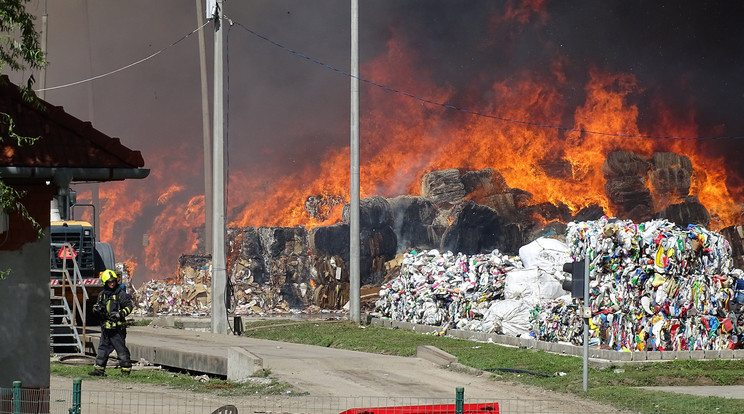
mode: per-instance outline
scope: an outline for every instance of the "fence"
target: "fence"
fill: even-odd
[[[617,408],[570,395],[547,399],[500,398],[496,401],[464,398],[463,388],[457,388],[450,398],[376,397],[338,397],[283,394],[284,395],[225,396],[176,390],[169,392],[151,392],[146,390],[147,384],[119,385],[130,389],[103,391],[82,391],[81,380],[74,380],[72,390],[42,390],[21,388],[20,383],[14,383],[13,388],[0,388],[0,414],[29,414],[33,413],[68,414],[151,414],[173,413],[188,414],[400,414],[537,413],[565,414],[582,413],[660,413],[664,412],[685,413],[742,413],[742,406],[739,400],[729,400],[736,403],[729,406],[720,399],[699,398],[682,410],[665,408],[663,403],[636,403],[624,400]]]

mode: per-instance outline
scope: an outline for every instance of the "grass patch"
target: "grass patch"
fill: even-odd
[[[414,356],[419,345],[430,345],[456,356],[461,364],[478,369],[497,373],[499,379],[536,386],[553,391],[585,395],[595,400],[638,412],[706,412],[708,407],[719,413],[744,413],[744,400],[709,397],[700,397],[643,390],[635,387],[670,385],[744,385],[744,360],[720,360],[706,361],[684,360],[665,362],[609,366],[604,369],[589,368],[587,394],[583,393],[582,358],[552,354],[543,351],[507,347],[494,344],[426,334],[400,329],[391,329],[373,325],[362,326],[348,321],[305,321],[289,325],[267,324],[262,321],[253,330],[254,322],[247,323],[244,335],[255,338],[307,344],[372,353],[403,356]]]
[[[209,393],[224,396],[269,395],[281,394],[290,389],[290,385],[276,381],[270,377],[270,371],[266,370],[253,378],[258,381],[234,382],[212,377],[207,381],[203,382],[197,379],[197,375],[193,375],[187,372],[155,369],[134,370],[130,376],[123,376],[118,369],[108,368],[106,377],[95,377],[86,375],[93,368],[89,366],[66,365],[58,362],[51,362],[50,371],[52,375],[73,378],[82,378],[86,381],[95,381],[103,379],[119,381],[124,383],[154,384],[199,393]]]

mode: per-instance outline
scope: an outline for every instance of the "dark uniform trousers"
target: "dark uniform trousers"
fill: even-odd
[[[125,343],[126,337],[126,331],[125,327],[120,329],[101,329],[100,343],[99,345],[95,365],[105,370],[108,357],[113,350],[116,350],[121,368],[131,368],[132,364],[130,358],[130,353]]]

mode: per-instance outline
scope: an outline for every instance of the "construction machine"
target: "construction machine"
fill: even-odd
[[[50,317],[51,333],[51,352],[55,354],[72,354],[83,353],[86,340],[86,325],[97,325],[100,321],[92,309],[104,287],[99,277],[100,272],[109,269],[115,269],[115,262],[113,250],[109,244],[96,240],[95,207],[91,204],[70,204],[69,219],[62,219],[53,202],[51,213],[50,240],[50,265],[51,313]],[[74,207],[88,207],[92,209],[93,223],[74,219]]]

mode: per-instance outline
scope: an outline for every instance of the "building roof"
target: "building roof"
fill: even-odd
[[[60,170],[72,171],[71,181],[108,181],[132,178],[144,178],[149,174],[149,170],[143,169],[144,161],[141,153],[122,145],[119,139],[108,136],[94,128],[90,122],[83,121],[67,113],[63,108],[39,99],[37,104],[30,103],[23,98],[19,87],[9,81],[8,77],[3,75],[0,79],[0,112],[9,114],[14,124],[14,131],[21,136],[40,138],[32,145],[19,145],[15,139],[8,136],[8,125],[0,121],[0,177],[5,180],[23,178],[28,179],[30,174],[38,178],[49,179],[48,175]]]

